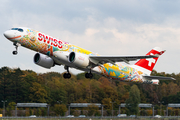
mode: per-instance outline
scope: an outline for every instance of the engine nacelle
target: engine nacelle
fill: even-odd
[[[69,55],[68,59],[71,64],[72,62],[75,66],[85,68],[89,65],[90,61],[89,60],[89,56],[79,53],[71,52]]]
[[[54,66],[54,60],[46,55],[41,54],[37,53],[36,53],[34,57],[34,63],[42,67],[50,69],[50,68]]]
[[[60,62],[65,64],[66,61],[68,64],[68,60],[69,52],[58,51],[54,51],[56,52],[53,52],[54,57],[58,59],[59,62],[60,60]]]
[[[157,79],[153,79],[152,81],[153,83],[151,84],[158,85],[159,85],[159,80]]]

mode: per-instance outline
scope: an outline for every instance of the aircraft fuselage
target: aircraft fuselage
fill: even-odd
[[[141,83],[156,84],[158,84],[157,81],[148,80],[144,80],[142,76],[143,75],[147,75],[141,71],[140,71],[128,65],[126,65],[119,63],[114,64],[108,63],[93,67],[91,66],[86,67],[86,57],[87,56],[91,55],[91,56],[95,55],[97,56],[98,54],[92,52],[71,44],[67,42],[61,40],[38,31],[27,28],[14,28],[10,30],[9,30],[4,33],[5,37],[17,45],[17,44],[27,48],[43,54],[48,56],[54,60],[56,64],[60,65],[64,65],[66,66],[75,68],[86,71],[89,71],[89,69],[93,72],[99,73],[100,74],[106,77],[114,80],[125,81]],[[81,67],[81,63],[76,65],[69,62],[69,61],[68,57],[71,52],[73,52],[77,54],[80,54],[78,58],[82,62],[82,66]],[[83,54],[82,56],[80,55]]]

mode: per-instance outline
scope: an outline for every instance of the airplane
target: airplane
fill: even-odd
[[[14,44],[16,50],[12,54],[17,55],[19,45],[38,52],[34,56],[34,63],[42,67],[50,69],[56,65],[64,65],[65,70],[67,70],[67,73],[64,73],[63,76],[65,78],[71,78],[71,75],[69,71],[69,67],[78,69],[87,72],[85,75],[86,78],[92,78],[93,74],[91,73],[96,73],[113,80],[116,80],[126,82],[144,83],[149,84],[153,84],[158,85],[160,80],[175,80],[174,78],[170,77],[154,76],[150,76],[151,72],[153,69],[160,55],[161,55],[165,52],[158,47],[153,48],[150,52],[143,56],[112,56],[100,55],[64,41],[48,35],[33,29],[24,27],[15,27],[4,32],[4,36]],[[129,61],[135,61],[138,60],[134,65],[129,65]],[[122,62],[128,63],[123,65]]]

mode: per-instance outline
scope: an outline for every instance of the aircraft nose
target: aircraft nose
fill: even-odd
[[[6,32],[5,30],[4,35],[7,39],[15,37],[14,36],[14,32],[10,30],[7,31]]]

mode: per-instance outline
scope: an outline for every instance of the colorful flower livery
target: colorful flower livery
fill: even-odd
[[[174,78],[169,77],[153,76],[149,76],[156,63],[158,59],[158,57],[164,53],[160,48],[156,47],[144,56],[105,56],[96,54],[92,52],[71,44],[69,43],[53,37],[32,29],[23,27],[13,28],[10,30],[4,32],[4,36],[12,42],[16,46],[16,50],[12,52],[17,55],[17,47],[22,46],[28,48],[37,52],[34,57],[34,63],[42,67],[49,68],[53,67],[56,65],[64,65],[64,68],[68,71],[64,75],[63,74],[64,78],[69,78],[72,76],[69,72],[69,66],[80,70],[87,71],[85,75],[86,78],[92,78],[93,76],[92,72],[100,74],[110,79],[122,81],[153,84],[158,84],[160,79],[170,80],[174,80]],[[120,62],[127,62],[137,60],[141,59],[133,65],[125,65]]]
[[[116,66],[108,63],[107,63],[103,65],[105,66],[103,67],[99,67],[101,70],[104,76],[109,77],[107,78],[111,78],[115,80],[125,81],[134,82],[138,82],[142,83],[143,82],[141,77],[139,76],[144,73],[141,73],[143,72],[138,71],[135,69],[128,66],[124,65],[120,63],[116,63],[118,64]]]

